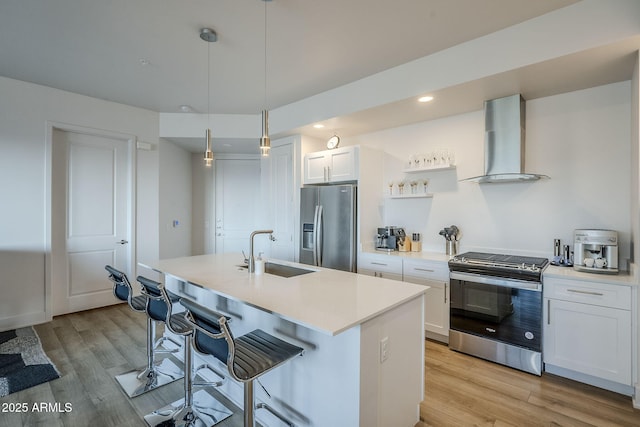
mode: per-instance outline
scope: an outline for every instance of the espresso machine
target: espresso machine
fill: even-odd
[[[574,233],[574,258],[573,265],[576,270],[595,273],[614,274],[618,274],[618,239],[617,232],[613,230],[591,229],[576,229]]]
[[[377,229],[376,242],[376,250],[385,251],[394,251],[398,250],[398,243],[406,237],[404,229],[400,227],[394,226],[385,226]]]

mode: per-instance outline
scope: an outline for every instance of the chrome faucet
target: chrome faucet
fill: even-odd
[[[275,240],[272,234],[274,230],[256,230],[251,233],[250,238],[250,244],[248,266],[248,273],[255,273],[255,269],[254,248],[253,250],[254,243],[254,239],[255,235],[260,234],[270,234],[270,240]]]

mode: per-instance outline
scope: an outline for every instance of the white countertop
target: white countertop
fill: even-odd
[[[277,260],[266,260],[275,263],[316,270],[312,273],[288,278],[268,274],[256,275],[238,267],[243,261],[242,254],[215,254],[162,260],[143,264],[146,267],[208,289],[227,298],[248,304],[305,327],[330,335],[335,335],[362,323],[423,294],[429,287],[352,273]]]
[[[543,274],[543,277],[556,278],[561,278],[573,280],[580,280],[592,282],[605,283],[624,285],[640,285],[640,279],[636,277],[632,272],[622,271],[617,274],[603,274],[584,272],[576,270],[572,267],[567,267],[548,265]],[[379,251],[369,247],[361,251],[366,254],[370,254],[408,259],[433,261],[447,263],[451,256],[438,252],[409,252],[391,251],[393,252]]]
[[[544,270],[543,277],[548,278],[561,278],[573,280],[579,280],[593,282],[624,285],[638,285],[638,279],[633,274],[629,274],[629,272],[621,272],[618,274],[604,274],[584,272],[576,270],[572,267],[566,267],[550,265]]]
[[[408,259],[424,260],[442,262],[446,263],[453,257],[440,252],[431,252],[423,251],[418,252],[384,251],[380,251],[373,248],[367,248],[362,250],[362,253],[372,254],[384,256],[397,257]]]

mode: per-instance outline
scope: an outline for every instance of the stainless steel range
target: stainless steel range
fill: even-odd
[[[477,252],[467,252],[454,257],[449,261],[450,277],[450,322],[449,345],[451,349],[486,359],[538,375],[542,372],[541,348],[542,344],[542,274],[549,261],[545,258],[527,257]]]

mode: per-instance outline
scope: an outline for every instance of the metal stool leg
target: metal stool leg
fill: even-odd
[[[277,418],[283,423],[290,427],[294,427],[294,424],[274,409],[265,403],[255,404],[254,395],[254,382],[259,380],[255,379],[244,383],[244,427],[255,427],[255,411],[258,409],[263,409],[267,411]],[[260,384],[268,396],[269,394],[265,388]]]
[[[177,380],[184,376],[184,372],[173,362],[167,358],[163,359],[160,363],[156,363],[155,358],[155,353],[172,353],[178,350],[156,350],[154,343],[156,331],[156,322],[147,316],[147,366],[142,370],[133,370],[117,376],[116,379],[126,394],[130,397],[135,397]]]
[[[184,398],[170,404],[145,416],[144,419],[151,426],[164,425],[198,427],[211,427],[232,415],[231,411],[205,391],[201,390],[194,394],[193,389],[194,384],[193,379],[193,334],[185,335],[184,366],[185,370],[184,385]]]
[[[244,383],[244,427],[255,427],[254,406],[254,384],[253,380]]]

